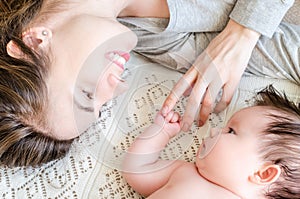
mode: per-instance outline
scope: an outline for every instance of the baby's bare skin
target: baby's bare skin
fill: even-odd
[[[220,129],[214,128],[211,129],[208,136],[204,139],[199,147],[197,154],[193,163],[180,160],[168,160],[160,159],[160,153],[167,145],[170,139],[177,135],[180,131],[180,118],[178,113],[172,112],[164,118],[159,111],[153,123],[144,132],[137,137],[128,150],[123,166],[124,170],[123,174],[129,185],[133,187],[137,192],[152,199],[185,198],[223,199],[254,198],[266,198],[263,194],[270,184],[278,179],[281,170],[279,166],[269,162],[262,161],[257,149],[259,141],[259,132],[262,132],[270,121],[269,117],[265,117],[266,111],[270,111],[270,115],[273,110],[268,110],[267,107],[253,106],[239,111],[232,116],[224,128]]]
[[[234,199],[240,198],[231,192],[222,187],[210,182],[205,179],[198,173],[197,168],[195,165],[196,164],[184,162],[180,167],[175,170],[166,185],[165,185],[160,189],[148,197],[148,199],[166,199],[187,198],[191,199],[196,198],[194,199],[206,198],[204,199],[211,198]]]

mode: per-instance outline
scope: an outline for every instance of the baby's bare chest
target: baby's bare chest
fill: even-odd
[[[212,198],[233,199],[237,197],[230,192],[221,187],[215,185],[215,184],[211,183],[202,177],[198,172],[196,168],[193,164],[189,164],[181,167],[176,170],[170,178],[167,184],[147,198],[150,199],[180,199],[184,198],[195,199],[208,199]]]
[[[205,185],[202,178],[197,171],[195,166],[192,164],[187,164],[177,169],[170,178],[167,184],[157,191],[150,196],[149,199],[174,199],[179,198],[177,199],[187,198],[191,199],[195,198],[199,199],[200,197],[204,198],[202,189],[205,189]]]

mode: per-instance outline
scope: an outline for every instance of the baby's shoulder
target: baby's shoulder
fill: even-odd
[[[174,171],[173,175],[170,177],[169,182],[178,186],[180,186],[180,184],[183,184],[184,187],[197,187],[201,186],[206,183],[206,181],[199,173],[195,164],[194,163],[186,162],[184,163]]]
[[[176,177],[176,178],[191,179],[195,178],[196,179],[200,176],[198,172],[197,168],[195,164],[190,162],[184,162],[182,165],[175,170],[172,176]]]
[[[191,198],[199,198],[197,199],[206,198],[211,198],[234,199],[240,199],[236,195],[224,188],[209,181],[200,175],[197,168],[195,164],[191,163],[185,163],[187,164],[182,164],[173,174],[173,175],[170,179],[170,184],[176,185],[177,188],[181,190],[181,192],[186,194],[190,197],[192,192],[193,197]]]

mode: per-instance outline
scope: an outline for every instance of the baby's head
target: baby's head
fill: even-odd
[[[213,129],[211,132],[212,136],[203,142],[209,145],[211,140],[215,140],[214,146],[206,156],[203,155],[203,143],[200,147],[196,161],[197,166],[201,175],[210,181],[227,189],[242,197],[257,198],[257,197],[274,198],[300,198],[300,190],[298,185],[300,178],[300,149],[299,145],[300,141],[300,107],[287,99],[287,97],[278,93],[271,85],[269,87],[259,92],[255,106],[242,109],[233,115],[226,125],[222,130]]]

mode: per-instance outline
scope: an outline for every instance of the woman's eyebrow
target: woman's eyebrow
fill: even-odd
[[[74,98],[73,100],[75,105],[81,110],[85,111],[86,112],[92,112],[93,113],[94,112],[94,108],[92,107],[87,107],[83,106]]]

